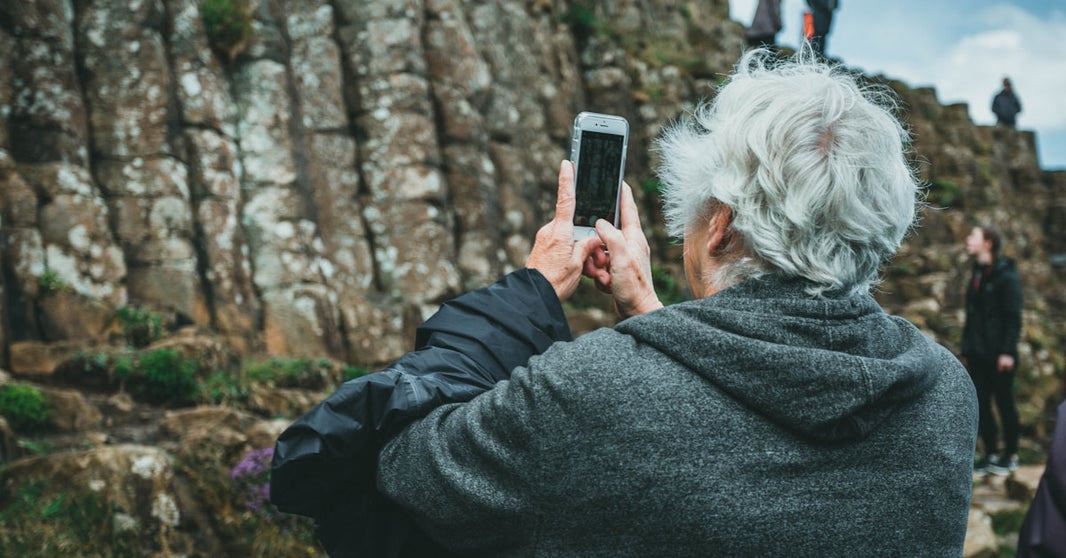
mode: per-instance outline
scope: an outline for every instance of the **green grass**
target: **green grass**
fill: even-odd
[[[126,342],[133,347],[144,347],[160,339],[163,333],[162,318],[160,314],[147,309],[143,309],[133,306],[125,306],[116,309],[116,316],[122,325]]]
[[[993,530],[998,536],[1003,536],[1013,533],[1018,533],[1026,515],[1028,509],[1022,508],[1005,510],[990,514]]]
[[[13,429],[20,432],[31,432],[44,429],[48,424],[50,411],[48,401],[40,391],[31,385],[23,383],[12,383],[0,387],[0,413],[8,422]]]
[[[243,382],[239,374],[228,371],[217,371],[210,375],[206,379],[200,386],[201,399],[211,404],[233,406],[238,406],[248,400],[250,392],[247,382]]]
[[[278,387],[283,387],[313,389],[325,389],[336,383],[334,378],[333,365],[329,360],[298,357],[274,357],[264,361],[246,361],[244,367],[244,374],[249,380],[266,383]]]
[[[143,378],[145,392],[151,401],[174,401],[184,403],[195,402],[200,389],[196,377],[199,366],[195,360],[183,358],[175,349],[160,349],[143,354],[138,361],[137,366]]]
[[[79,356],[87,373],[101,378],[106,385],[119,385],[138,398],[154,403],[172,402],[182,404],[198,403],[201,390],[199,380],[200,366],[196,360],[184,358],[176,349],[162,348],[136,354],[124,352],[116,354],[98,353]]]
[[[116,531],[113,519],[117,510],[99,494],[87,489],[79,491],[49,491],[42,481],[34,481],[13,489],[0,514],[0,556],[57,556],[72,555],[71,550],[76,549],[75,555],[83,557],[106,557],[121,558],[139,556],[140,537]]]
[[[293,388],[332,392],[341,382],[369,374],[370,370],[360,366],[339,364],[325,358],[273,357],[263,361],[247,360],[239,367],[207,368],[198,360],[184,357],[180,351],[171,348],[136,350],[126,349],[112,353],[103,352],[83,353],[77,356],[85,378],[104,388],[125,390],[138,400],[159,404],[212,404],[241,408],[248,400],[254,389]]]

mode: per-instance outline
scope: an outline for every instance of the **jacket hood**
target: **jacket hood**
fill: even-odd
[[[887,315],[869,294],[813,297],[804,292],[808,282],[771,275],[747,281],[703,299],[679,304],[621,322],[615,329],[652,346],[756,412],[804,437],[822,441],[863,439],[899,407],[917,398],[936,383],[942,350],[905,320]]]

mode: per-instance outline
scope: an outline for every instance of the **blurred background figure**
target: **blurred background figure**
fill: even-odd
[[[839,6],[839,0],[806,0],[812,14],[813,24],[813,36],[809,38],[816,53],[824,57],[826,50],[827,36],[830,31],[833,13]]]
[[[1003,233],[996,226],[975,226],[966,240],[966,251],[973,259],[972,278],[966,292],[966,318],[961,346],[963,362],[969,371],[976,389],[979,408],[979,430],[983,445],[984,455],[975,466],[975,473],[1008,474],[1018,468],[1018,447],[1019,423],[1013,389],[1021,327],[1022,300],[1019,276],[1014,261],[1001,255]],[[1005,446],[1002,454],[996,454],[999,434],[992,408],[993,400],[999,413]]]
[[[1020,100],[1013,91],[1011,82],[1008,78],[1004,78],[1002,83],[1004,88],[994,97],[992,105],[992,112],[997,116],[997,125],[1005,126],[1010,128],[1014,128],[1016,123],[1016,115],[1022,111]]]
[[[759,0],[751,26],[746,30],[746,36],[749,46],[756,47],[764,46],[769,47],[776,47],[776,34],[782,29],[781,12],[781,0]]]

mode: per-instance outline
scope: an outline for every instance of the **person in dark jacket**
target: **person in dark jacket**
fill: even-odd
[[[839,7],[839,0],[807,0],[808,7],[810,8],[813,21],[813,35],[810,39],[811,44],[814,49],[819,55],[824,56],[826,51],[828,34],[830,33],[834,11]]]
[[[780,8],[781,0],[759,0],[752,22],[746,31],[746,35],[749,46],[760,47],[774,47],[776,43],[776,35],[782,28]]]
[[[1059,558],[1066,557],[1066,400],[1058,406],[1052,441],[1049,450],[1045,470],[1019,533],[1016,558]]]
[[[972,384],[956,357],[904,320],[884,314],[868,291],[878,269],[898,248],[914,217],[918,186],[904,156],[907,135],[888,109],[874,101],[890,94],[885,88],[868,91],[843,69],[823,64],[809,50],[779,65],[770,51],[748,51],[713,101],[668,130],[659,141],[664,210],[670,232],[683,241],[685,273],[695,300],[664,307],[654,293],[648,247],[630,187],[623,187],[620,230],[600,219],[592,244],[573,241],[573,167],[565,161],[560,168],[556,217],[540,230],[525,266],[552,289],[500,289],[493,295],[503,302],[557,309],[585,274],[611,296],[623,321],[571,340],[560,339],[510,372],[508,378],[467,402],[442,405],[386,442],[378,460],[377,489],[408,512],[429,538],[463,555],[572,557],[791,555],[846,556],[869,553],[905,556],[961,556],[968,516],[978,408]]]
[[[426,536],[400,507],[382,496],[375,488],[377,457],[384,444],[409,423],[446,403],[462,402],[488,390],[512,371],[556,342],[573,340],[561,305],[540,302],[556,296],[551,284],[537,270],[523,269],[510,274],[494,284],[445,303],[439,311],[417,329],[413,350],[381,371],[346,382],[336,392],[291,424],[276,441],[270,480],[270,501],[283,512],[314,517],[316,534],[331,557],[445,558],[453,554]]]
[[[994,97],[991,108],[992,112],[996,115],[998,125],[1014,128],[1016,124],[1016,116],[1023,110],[1020,101],[1017,96],[1013,91],[1011,82],[1008,78],[1004,78],[1002,83],[1003,87],[1001,91]]]
[[[1013,394],[1013,385],[1018,356],[1017,345],[1020,337],[1022,301],[1019,277],[1013,260],[1000,256],[1003,235],[997,228],[990,226],[974,227],[966,239],[966,251],[973,259],[972,273],[966,292],[966,317],[961,346],[963,361],[969,371],[977,392],[980,414],[979,427],[984,453],[975,466],[975,472],[1006,474],[1018,468],[1017,454],[1019,430],[1019,422]],[[991,407],[994,399],[1002,423],[1005,448],[1001,454],[997,454],[998,429]]]

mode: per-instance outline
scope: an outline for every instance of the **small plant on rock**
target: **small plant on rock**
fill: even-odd
[[[252,538],[250,546],[255,555],[288,556],[316,554],[316,542],[313,536],[312,526],[309,519],[281,512],[269,502],[269,474],[274,451],[273,446],[249,451],[229,473],[239,500],[238,504],[244,508],[245,520]]]
[[[280,512],[269,503],[269,471],[274,452],[274,447],[267,447],[247,452],[242,459],[232,470],[230,475],[234,482],[244,506],[258,516],[265,519],[273,519],[279,516]]]
[[[0,513],[0,556],[57,556],[72,555],[72,549],[76,549],[76,556],[124,558],[143,555],[143,539],[129,532],[123,532],[116,523],[116,510],[106,497],[87,488],[76,490],[64,490],[48,486],[42,481],[32,481],[20,486],[9,486],[3,509]]]
[[[294,357],[273,357],[265,361],[249,361],[245,363],[244,373],[249,380],[264,383],[276,387],[312,389],[324,389],[332,387],[338,379],[334,372],[333,365],[329,360]]]
[[[195,376],[199,366],[195,360],[183,358],[175,349],[160,349],[143,354],[138,361],[137,366],[143,376],[145,384],[145,390],[150,399],[158,401],[168,400],[179,402],[194,402],[199,392],[199,387]]]
[[[69,288],[67,283],[61,279],[56,271],[52,270],[46,270],[40,277],[38,281],[39,292],[42,297],[61,292]]]
[[[16,431],[33,431],[42,429],[48,424],[49,414],[49,404],[44,395],[38,389],[28,384],[17,383],[0,386],[0,413]]]
[[[196,402],[201,391],[196,375],[200,367],[196,360],[183,358],[177,350],[164,348],[147,352],[134,359],[127,357],[119,357],[111,363],[111,373],[114,379],[120,382],[133,393],[139,395],[152,402],[172,402],[184,404]]]
[[[250,393],[249,387],[243,382],[238,374],[228,371],[217,371],[209,376],[200,386],[202,400],[211,404],[231,406],[238,406],[248,400]]]
[[[574,3],[571,8],[561,16],[560,20],[570,26],[573,34],[579,44],[585,43],[592,37],[601,35],[607,32],[607,26],[606,22],[597,17],[594,6],[588,2],[583,0]]]
[[[122,325],[125,338],[130,345],[136,347],[144,347],[161,338],[163,333],[162,318],[157,312],[132,306],[125,306],[116,310],[116,315]]]
[[[246,0],[203,0],[201,7],[201,15],[208,40],[212,47],[230,61],[243,50],[252,35],[253,28],[251,11]]]

